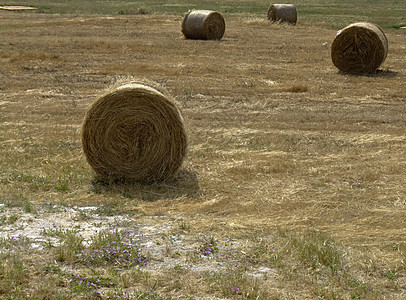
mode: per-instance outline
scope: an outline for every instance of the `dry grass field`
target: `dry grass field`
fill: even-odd
[[[389,43],[389,55],[376,75],[350,75],[339,72],[330,61],[330,46],[339,27],[325,19],[299,19],[296,26],[271,24],[260,14],[225,13],[226,31],[221,41],[185,40],[180,32],[182,14],[61,14],[0,11],[0,299],[391,299],[406,299],[406,89],[406,30],[384,27]],[[177,177],[165,183],[148,185],[98,182],[87,163],[81,147],[81,126],[86,111],[93,101],[110,86],[133,78],[153,80],[168,90],[182,111],[189,142],[188,155]]]

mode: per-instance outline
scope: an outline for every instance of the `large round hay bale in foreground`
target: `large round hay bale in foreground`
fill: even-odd
[[[272,22],[285,23],[295,25],[297,21],[297,11],[294,5],[292,4],[274,4],[269,7],[267,14],[268,19]]]
[[[217,40],[219,40],[223,37],[225,30],[225,21],[223,17],[219,12],[207,10],[192,10],[187,13],[184,17],[182,23],[182,32],[187,39]]]
[[[98,176],[104,179],[135,181],[148,183],[164,181],[174,176],[182,164],[187,151],[187,139],[181,114],[172,99],[167,96],[165,92],[152,85],[140,82],[131,82],[113,88],[99,98],[95,100],[86,113],[82,128],[82,146],[88,162]]]
[[[338,32],[331,46],[331,56],[333,64],[341,71],[351,73],[375,73],[386,58],[388,53],[388,40],[382,29],[378,26],[370,23],[362,22],[349,25]]]

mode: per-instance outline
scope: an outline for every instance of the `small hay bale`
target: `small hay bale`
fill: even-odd
[[[187,13],[184,17],[182,23],[182,32],[187,39],[217,40],[219,40],[223,37],[225,30],[225,21],[223,17],[219,12],[207,10],[192,10]]]
[[[272,22],[282,23],[286,23],[290,24],[295,25],[297,21],[297,12],[295,6],[292,4],[274,4],[269,7],[267,14],[268,19]]]
[[[163,181],[174,176],[182,165],[187,149],[187,139],[183,123],[183,119],[173,100],[169,99],[166,92],[149,83],[141,82],[131,82],[113,88],[99,98],[95,100],[86,113],[82,127],[82,146],[88,162],[98,176],[104,179],[123,180],[149,183]]]
[[[331,45],[331,57],[334,65],[341,71],[351,73],[375,73],[376,71],[386,58],[388,53],[388,41],[382,29],[378,26],[370,23],[362,22],[352,24],[338,31],[336,36]]]

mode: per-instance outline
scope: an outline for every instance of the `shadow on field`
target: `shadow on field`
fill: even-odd
[[[393,71],[385,69],[386,70],[379,69],[374,73],[350,73],[342,71],[338,71],[339,74],[342,75],[357,77],[380,77],[393,78],[398,76],[398,72]]]
[[[95,177],[90,186],[92,191],[98,194],[118,194],[125,198],[146,201],[154,201],[164,199],[174,199],[182,197],[192,197],[197,196],[199,191],[198,174],[189,170],[180,170],[178,174],[173,179],[158,183],[149,183],[131,182],[120,180],[108,180]]]

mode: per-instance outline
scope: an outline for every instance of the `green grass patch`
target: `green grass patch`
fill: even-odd
[[[225,14],[237,14],[254,15],[266,17],[270,3],[256,0],[219,1],[207,0],[200,1],[194,0],[188,1],[182,0],[174,2],[167,0],[162,1],[158,0],[144,1],[140,0],[114,1],[89,1],[85,2],[77,0],[65,1],[59,1],[39,0],[35,4],[38,9],[35,13],[67,14],[169,14],[182,15],[192,9],[206,9],[215,10]],[[297,9],[299,23],[321,23],[330,24],[336,27],[340,27],[352,22],[363,21],[369,21],[390,29],[395,24],[399,24],[399,20],[404,19],[406,9],[403,2],[394,0],[383,1],[373,0],[374,1],[361,0],[356,2],[349,0],[331,0],[322,2],[313,0],[297,0],[294,4]],[[17,0],[12,4],[19,5],[26,5],[25,1]],[[12,28],[6,25],[1,25],[0,30],[7,30]]]
[[[335,270],[343,266],[343,252],[339,250],[334,241],[332,240],[324,234],[316,231],[311,231],[301,236],[296,236],[292,237],[290,242],[293,249],[297,254],[301,262],[305,263],[315,269],[321,266],[325,266],[330,268],[331,270]]]
[[[91,240],[90,246],[78,253],[78,258],[81,263],[88,266],[103,266],[110,265],[121,268],[127,268],[138,265],[143,265],[147,264],[148,258],[141,248],[137,244],[134,238],[134,234],[131,232],[126,232],[115,230],[107,230],[101,232]]]

